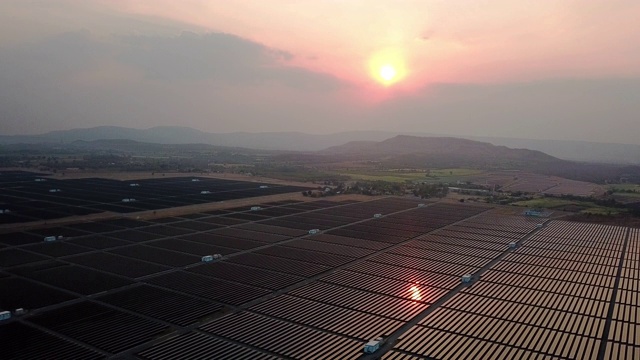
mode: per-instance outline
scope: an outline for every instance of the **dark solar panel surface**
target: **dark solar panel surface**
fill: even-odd
[[[75,224],[0,235],[0,309],[26,308],[27,313],[0,324],[0,334],[11,341],[10,358],[98,358],[102,357],[156,359],[192,358],[249,359],[363,359],[362,345],[375,336],[401,337],[374,355],[386,359],[534,358],[633,359],[638,353],[639,231],[626,228],[550,220],[542,229],[535,226],[539,220],[498,214],[486,207],[466,204],[431,203],[419,208],[416,200],[389,198],[362,202],[289,201],[260,204],[262,210],[250,211],[249,207],[203,212],[156,221],[144,221],[126,218]],[[479,274],[471,285],[462,285],[459,278],[466,273]],[[202,264],[202,255],[222,254],[224,259]],[[86,189],[84,202],[99,202],[109,194],[91,196]],[[231,182],[216,185],[240,191],[244,185]],[[55,234],[64,238],[52,243],[43,243],[43,237]],[[516,250],[507,247],[512,240],[520,242]],[[181,193],[195,202],[199,194]],[[320,234],[308,235],[309,229],[322,229]]]

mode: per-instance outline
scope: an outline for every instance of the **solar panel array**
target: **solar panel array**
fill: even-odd
[[[637,359],[640,342],[637,319],[638,310],[637,289],[627,292],[628,284],[637,284],[638,273],[633,273],[633,266],[637,266],[637,231],[622,227],[553,221],[500,260],[481,276],[480,280],[456,294],[404,334],[391,352],[387,353],[384,359],[477,359],[481,358],[510,359],[516,358],[601,359]]]
[[[134,357],[144,359],[207,358],[234,359],[350,359],[382,357],[386,359],[540,358],[593,359],[638,357],[639,231],[620,227],[552,221],[539,228],[537,219],[499,214],[486,206],[452,203],[430,203],[419,207],[417,200],[386,198],[369,201],[285,201],[259,204],[259,211],[241,207],[145,221],[127,218],[34,229],[0,235],[0,309],[27,308],[27,313],[0,324],[4,355],[10,358],[109,358]],[[370,356],[362,354],[363,343],[380,335],[389,340],[381,351]],[[202,255],[222,254],[224,259],[203,264]],[[463,274],[474,274],[475,281],[467,285],[460,282]],[[43,242],[45,236],[63,236],[52,242]],[[310,229],[319,229],[319,234],[309,235]]]
[[[44,177],[40,174],[18,171],[2,171],[0,175],[0,211],[0,224],[13,223],[21,223],[42,220],[57,219],[75,215],[85,215],[104,212],[127,213],[222,201],[302,191],[309,188],[261,183],[200,177],[163,177],[125,181],[98,178],[80,179],[60,179]]]

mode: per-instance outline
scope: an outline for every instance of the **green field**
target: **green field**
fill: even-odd
[[[474,169],[458,168],[453,168],[451,169],[440,169],[430,170],[430,175],[438,177],[460,177],[478,175],[483,173],[486,171]]]
[[[540,198],[524,201],[515,202],[511,205],[533,208],[558,209],[567,206],[573,206],[581,208],[580,213],[599,215],[617,215],[625,211],[622,209],[596,205],[595,203],[588,201],[577,201],[553,198]]]
[[[594,207],[588,208],[581,211],[580,212],[580,213],[596,215],[617,215],[626,211],[620,209],[614,208],[596,206]]]
[[[426,179],[424,172],[383,172],[385,171],[378,172],[370,171],[354,172],[351,171],[347,172],[341,172],[338,174],[348,176],[353,180],[376,181],[399,182],[411,181],[420,180]]]
[[[353,180],[376,181],[399,182],[413,181],[436,182],[452,182],[468,176],[478,175],[484,172],[482,170],[466,169],[436,169],[438,170],[408,172],[397,170],[380,171],[372,170],[365,170],[343,171],[338,172],[338,174],[348,176]]]
[[[613,190],[614,192],[617,190],[622,190],[626,191],[629,190],[636,191],[640,193],[640,185],[636,184],[609,184],[607,187],[608,190]]]

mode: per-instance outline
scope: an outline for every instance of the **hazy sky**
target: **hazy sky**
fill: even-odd
[[[254,131],[295,131],[327,133],[351,130],[390,130],[450,134],[552,139],[569,139],[640,144],[640,0],[526,0],[258,0],[248,1],[194,0],[0,0],[0,134],[25,134],[80,127],[111,125],[145,128],[161,125],[182,125],[213,132]]]

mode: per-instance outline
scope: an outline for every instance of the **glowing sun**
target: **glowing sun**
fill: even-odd
[[[397,73],[394,67],[390,65],[385,65],[380,68],[379,76],[383,79],[383,80],[388,82],[394,79],[395,78]]]
[[[374,54],[373,54],[369,60],[369,68],[371,77],[384,86],[390,86],[406,78],[407,72],[404,61],[404,57],[401,51],[392,49],[387,49]]]

